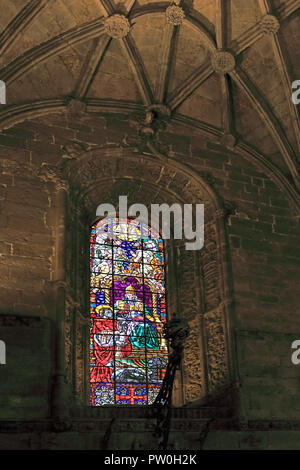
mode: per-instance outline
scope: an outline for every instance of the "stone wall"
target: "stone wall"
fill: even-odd
[[[49,320],[45,318],[23,316],[8,314],[0,314],[0,327],[1,339],[5,342],[6,348],[6,364],[1,366],[0,373],[0,420],[33,419],[49,415],[49,394],[51,387],[50,377],[51,377],[52,352],[51,343],[51,332]]]
[[[300,408],[296,398],[299,385],[298,368],[291,363],[291,341],[300,338],[299,295],[296,287],[300,272],[299,217],[290,191],[279,185],[266,169],[258,167],[245,158],[239,147],[230,149],[204,138],[199,131],[190,129],[184,125],[171,124],[165,133],[157,136],[157,144],[163,153],[195,170],[216,193],[222,206],[227,210],[226,225],[225,256],[229,266],[227,285],[230,315],[229,335],[234,339],[228,352],[233,365],[232,380],[239,389],[238,413],[240,422],[245,426],[268,426],[268,423],[280,421],[283,427],[300,419]],[[24,122],[2,132],[0,139],[0,277],[1,314],[37,316],[55,321],[57,317],[53,283],[59,279],[57,261],[59,250],[57,239],[62,230],[56,189],[58,182],[55,170],[62,162],[78,158],[83,152],[94,148],[113,149],[131,146],[138,148],[142,146],[130,121],[124,116],[59,114]],[[28,395],[21,386],[16,402],[9,405],[10,412],[5,418],[45,418],[49,413],[45,400],[45,388]],[[51,356],[45,355],[44,368],[38,370],[43,384],[51,380]],[[21,417],[19,402],[24,399],[32,404]],[[136,150],[137,174],[143,175],[143,167],[139,166],[139,150]],[[268,445],[277,449],[279,438],[268,438]],[[208,447],[218,447],[219,435],[215,434],[215,441],[208,440]],[[31,368],[26,366],[17,373],[25,378]],[[15,344],[22,349],[20,335],[16,333]],[[212,307],[203,305],[203,313],[209,314]],[[235,436],[235,444],[228,443],[228,448],[238,446]],[[6,396],[0,383],[1,399]],[[224,282],[227,274],[223,273],[220,283]],[[49,339],[49,350],[53,355],[53,348]],[[4,330],[0,329],[0,340],[4,335]]]

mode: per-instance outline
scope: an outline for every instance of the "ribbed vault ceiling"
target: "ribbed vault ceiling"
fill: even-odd
[[[173,2],[184,10],[184,20],[179,26],[166,22],[166,10],[171,3],[152,0],[1,0],[0,32],[0,77],[7,85],[7,106],[1,108],[0,119],[5,121],[9,110],[12,114],[22,105],[66,99],[71,96],[83,101],[111,110],[122,106],[124,110],[134,109],[135,105],[147,107],[154,103],[166,105],[170,110],[172,117],[179,117],[185,123],[229,136],[233,136],[240,142],[245,142],[260,152],[271,163],[277,166],[299,188],[300,123],[298,110],[291,100],[291,82],[300,78],[300,23],[300,0],[187,0]],[[119,40],[108,36],[104,25],[106,18],[117,13],[126,16],[131,26],[128,34]],[[216,71],[214,60],[217,50],[228,50],[235,58],[235,67],[228,71]],[[276,31],[276,17],[280,28]],[[264,23],[267,14],[270,23]]]

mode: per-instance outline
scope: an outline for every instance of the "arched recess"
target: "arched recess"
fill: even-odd
[[[147,206],[150,214],[150,204],[205,204],[205,235],[204,246],[201,250],[189,251],[185,250],[185,240],[167,240],[167,265],[168,305],[169,319],[175,312],[190,323],[191,332],[185,346],[181,371],[176,375],[174,405],[178,406],[198,402],[235,381],[234,347],[231,291],[228,279],[228,256],[224,221],[225,213],[212,189],[193,171],[174,161],[163,163],[152,154],[142,155],[135,149],[96,149],[66,163],[63,173],[69,184],[66,223],[66,302],[64,326],[65,343],[64,347],[65,369],[68,382],[72,387],[76,405],[88,405],[88,346],[89,308],[88,278],[89,228],[95,218],[97,206],[102,203],[111,203],[117,208],[120,195],[128,195],[128,206],[134,203],[141,203]]]

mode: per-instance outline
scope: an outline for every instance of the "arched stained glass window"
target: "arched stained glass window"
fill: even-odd
[[[161,332],[167,316],[166,307],[164,243],[152,229],[135,220],[112,218],[105,218],[95,223],[92,228],[90,242],[90,316],[91,320],[90,331],[90,406],[117,405],[148,405],[153,403],[160,389],[165,373],[168,360],[168,348]]]

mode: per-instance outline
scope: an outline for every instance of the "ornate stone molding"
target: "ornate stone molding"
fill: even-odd
[[[200,253],[202,273],[204,285],[204,300],[205,310],[210,310],[217,307],[221,301],[221,288],[220,290],[221,283],[220,266],[217,242],[217,229],[215,223],[211,223],[206,225],[206,237],[204,246]]]
[[[215,52],[212,56],[212,66],[215,72],[219,74],[224,74],[229,73],[233,71],[235,67],[235,58],[231,52],[227,51],[220,50]]]
[[[278,20],[275,16],[268,14],[263,17],[259,23],[259,27],[261,32],[266,35],[269,34],[276,34],[280,28],[280,24]]]
[[[107,184],[102,187],[102,197],[104,197],[105,186],[109,189],[111,185],[111,177],[124,179],[124,171],[128,178],[143,181],[152,185],[157,185],[166,190],[172,181],[172,190],[191,203],[201,201],[207,204],[207,208],[211,206],[210,198],[204,188],[204,184],[196,181],[190,174],[185,172],[180,166],[176,164],[176,160],[172,159],[169,165],[167,158],[162,169],[161,161],[149,154],[146,156],[137,155],[133,148],[122,148],[118,147],[116,148],[91,150],[86,156],[75,160],[71,160],[66,168],[66,175],[72,187],[76,188],[76,194],[87,194],[96,183],[107,180]],[[126,168],[124,168],[124,160],[126,157]],[[147,173],[147,181],[143,177]]]
[[[225,384],[228,373],[227,356],[225,338],[224,315],[222,307],[215,310],[208,312],[204,315],[204,322],[206,334],[206,350],[208,369],[208,381],[209,391],[212,392]]]
[[[168,7],[167,8],[165,13],[166,15],[166,22],[174,26],[178,26],[181,25],[185,17],[184,10],[180,7],[174,3]]]
[[[184,390],[185,402],[189,403],[200,399],[203,397],[205,388],[204,388],[203,365],[202,359],[199,353],[202,348],[201,342],[202,340],[201,321],[198,314],[194,319],[189,322],[190,330],[190,334],[186,340],[184,349],[183,368],[185,378],[184,383]]]
[[[118,14],[114,14],[106,19],[104,24],[105,30],[106,33],[111,37],[115,39],[121,39],[125,37],[128,33],[130,30],[130,24],[127,18],[123,15]]]

